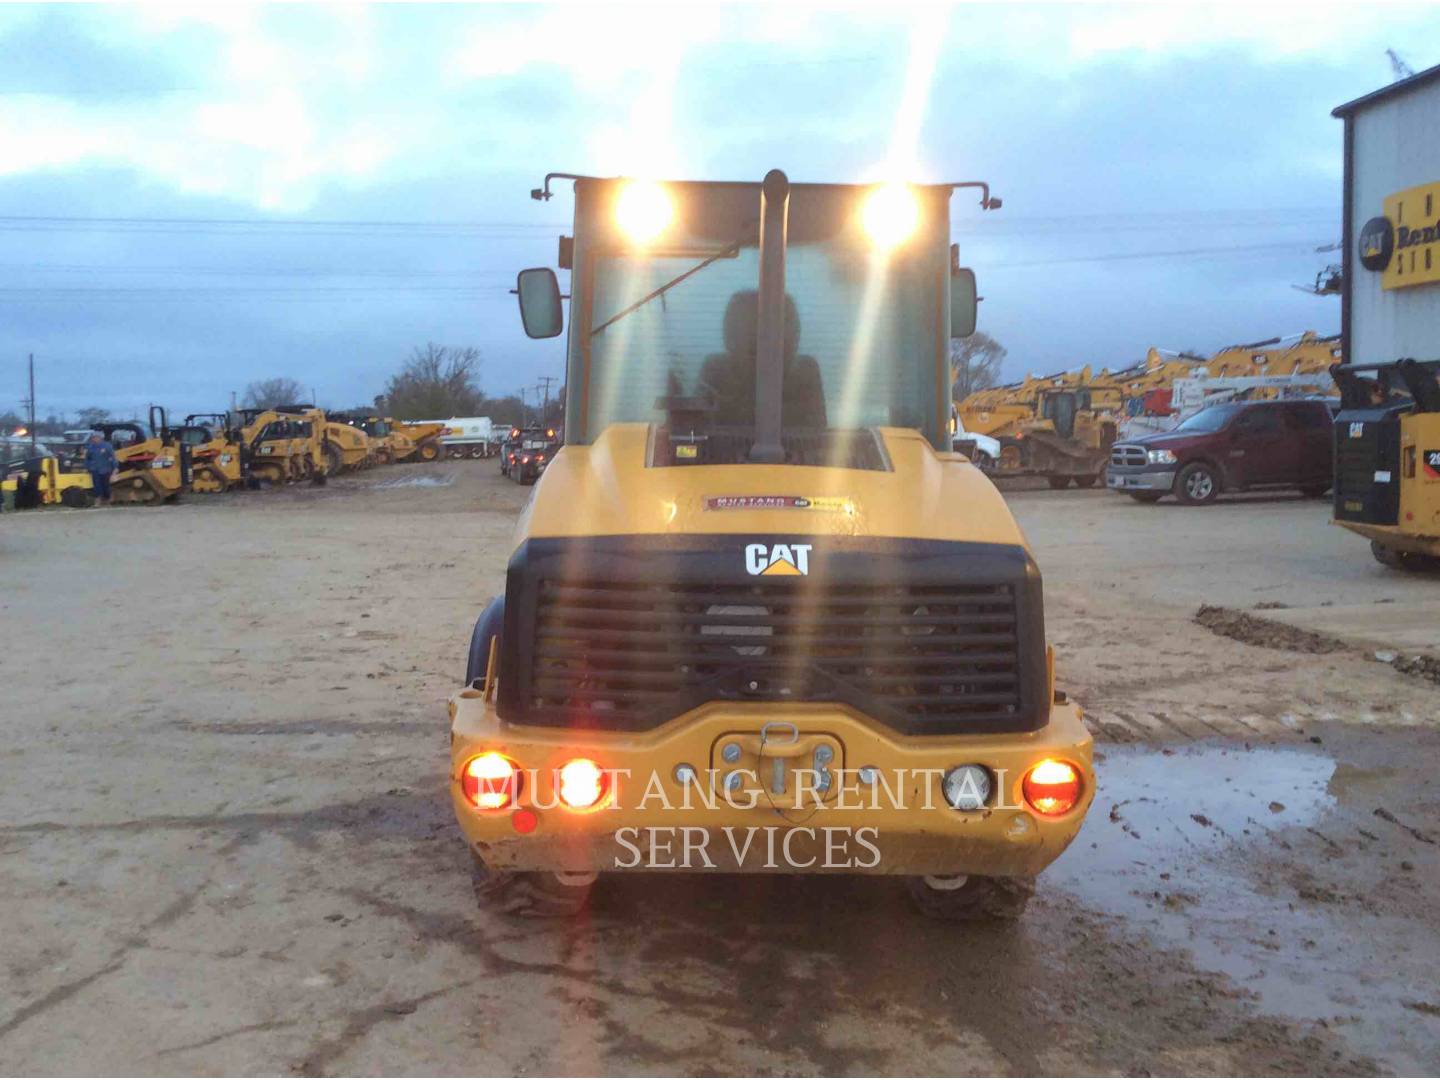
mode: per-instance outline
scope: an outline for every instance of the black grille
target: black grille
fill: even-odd
[[[1140,446],[1116,445],[1112,449],[1111,463],[1116,466],[1144,466],[1147,462],[1146,450]]]
[[[1399,412],[1393,408],[1345,409],[1338,414],[1334,428],[1334,515],[1337,520],[1394,525],[1399,519]]]
[[[845,702],[904,732],[1031,730],[1038,726],[1036,677],[1043,676],[1043,630],[1039,621],[1039,582],[1021,568],[1020,581],[836,581],[837,564],[812,553],[811,577],[754,577],[728,583],[684,574],[684,559],[636,575],[580,573],[584,560],[563,557],[547,568],[563,574],[512,574],[505,633],[520,636],[521,649],[508,673],[502,666],[501,715],[522,722],[644,730],[707,701]],[[721,539],[733,551],[736,539]]]

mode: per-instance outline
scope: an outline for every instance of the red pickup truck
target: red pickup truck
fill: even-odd
[[[1212,503],[1220,493],[1270,488],[1294,488],[1311,497],[1322,497],[1333,483],[1332,436],[1334,404],[1326,400],[1286,400],[1215,404],[1195,413],[1171,431],[1115,443],[1112,450],[1106,485],[1141,502],[1154,502],[1172,493],[1182,502],[1194,505]]]

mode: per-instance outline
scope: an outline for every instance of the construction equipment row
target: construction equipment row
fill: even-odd
[[[1087,488],[1101,481],[1116,437],[1166,430],[1200,407],[1221,400],[1260,400],[1291,396],[1333,396],[1337,393],[1328,371],[1340,358],[1339,337],[1322,337],[1309,330],[1297,338],[1271,340],[1227,347],[1210,357],[1150,348],[1143,363],[1112,372],[1104,368],[1096,375],[1090,366],[974,392],[957,406],[956,448],[969,451],[984,470],[997,477],[1043,476],[1057,489],[1071,484]],[[991,436],[1000,442],[998,459],[977,453],[964,440],[974,435]]]
[[[276,486],[305,482],[322,485],[332,476],[384,464],[438,460],[445,452],[442,439],[447,430],[444,422],[403,423],[388,417],[349,412],[328,412],[307,403],[221,413],[189,414],[182,424],[171,424],[165,409],[152,405],[147,421],[101,422],[93,427],[115,448],[116,468],[112,478],[112,497],[116,503],[153,504],[172,501],[187,491],[209,495],[243,487]],[[20,477],[4,479],[4,490],[16,492],[17,502],[84,507],[93,501],[90,476],[84,467],[84,442],[75,442],[62,455],[35,458]]]

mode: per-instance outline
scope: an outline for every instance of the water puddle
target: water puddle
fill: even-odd
[[[1365,859],[1367,855],[1341,846],[1330,833],[1349,841],[1355,826],[1333,819],[1352,792],[1369,788],[1371,778],[1336,762],[1320,749],[1196,745],[1162,752],[1151,748],[1108,748],[1097,765],[1102,789],[1073,848],[1044,875],[1044,888],[1069,893],[1079,904],[1108,918],[1116,933],[1142,932],[1162,947],[1188,949],[1198,969],[1226,975],[1266,1013],[1340,1027],[1355,1047],[1402,1071],[1420,1069],[1434,1052],[1432,1021],[1415,1014],[1413,1000],[1427,998],[1425,971],[1440,958],[1433,942],[1418,957],[1407,941],[1419,928],[1405,921],[1358,913],[1312,874],[1317,859]]]
[[[403,477],[384,480],[373,485],[377,489],[413,488],[435,488],[452,486],[455,481],[454,473],[438,474]]]

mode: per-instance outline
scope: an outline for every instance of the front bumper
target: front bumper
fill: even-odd
[[[469,688],[451,698],[451,794],[460,828],[474,851],[495,869],[565,871],[666,870],[803,873],[1035,875],[1061,854],[1077,833],[1095,793],[1090,736],[1074,703],[1054,704],[1047,725],[1034,732],[967,736],[901,736],[846,707],[827,704],[783,705],[709,703],[645,733],[507,725],[481,691]],[[757,778],[726,799],[721,744],[755,736],[765,724],[793,726],[799,738],[832,742],[838,783],[794,807],[792,794],[768,795],[764,779],[774,761],[762,749]],[[472,757],[493,750],[515,761],[525,778],[516,804],[501,811],[477,811],[461,794],[461,772]],[[1084,785],[1079,802],[1063,816],[1037,814],[1022,798],[1023,776],[1045,757],[1067,761],[1079,771]],[[555,797],[555,770],[576,755],[592,759],[613,778],[609,795],[595,811],[573,812]],[[972,812],[953,811],[941,795],[940,775],[957,764],[985,765],[995,782],[988,808]],[[697,770],[698,786],[677,781],[676,768],[685,763]],[[877,769],[882,782],[865,784],[858,771],[866,766]]]
[[[1124,491],[1155,491],[1168,492],[1173,489],[1176,472],[1174,468],[1154,468],[1141,466],[1119,467],[1113,465],[1108,467],[1106,475],[1107,486],[1112,489]]]

